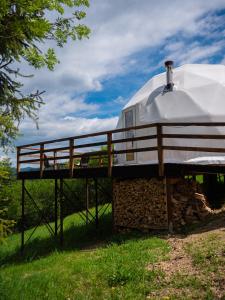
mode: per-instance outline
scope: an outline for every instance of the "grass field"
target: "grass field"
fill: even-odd
[[[190,239],[184,244],[182,239],[181,251],[177,254],[175,249],[180,247],[178,242],[170,239],[166,236],[159,236],[147,234],[135,233],[113,235],[111,231],[111,216],[110,211],[101,221],[101,226],[97,232],[94,225],[85,226],[76,214],[70,216],[65,219],[65,241],[64,248],[60,249],[49,236],[45,227],[39,227],[37,233],[26,247],[24,257],[20,256],[19,248],[20,236],[16,233],[8,239],[7,243],[0,250],[0,260],[1,264],[0,275],[0,299],[14,300],[41,299],[155,299],[225,299],[225,298],[215,298],[221,296],[224,290],[216,288],[211,279],[213,274],[216,283],[225,279],[222,267],[224,263],[225,244],[224,239],[224,233],[220,232],[208,233],[197,241]],[[184,265],[184,269],[178,267],[176,261]],[[186,259],[179,261],[180,256]],[[185,272],[188,267],[188,276]],[[204,247],[204,251],[200,250]]]

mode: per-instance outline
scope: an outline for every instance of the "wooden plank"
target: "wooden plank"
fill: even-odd
[[[159,175],[160,177],[164,176],[164,172],[163,155],[163,148],[162,131],[162,127],[161,125],[157,125],[157,139],[158,155],[158,159],[159,171]]]
[[[119,154],[133,152],[140,152],[155,151],[159,148],[155,147],[146,147],[144,148],[131,149],[121,150],[112,150],[112,154]],[[73,155],[73,158],[81,158],[81,156],[91,156],[89,157],[96,156],[100,156],[100,155],[104,156],[108,154],[109,153],[105,150],[101,151],[98,151],[88,152],[80,154],[77,154]],[[64,156],[48,157],[48,159],[49,161],[58,159],[56,160],[68,159],[71,157],[67,155],[68,156]],[[21,160],[20,163],[25,163],[38,162],[41,160],[39,159],[31,159],[29,160]]]
[[[122,150],[113,150],[112,153],[115,154],[131,153],[141,152],[156,151],[159,149],[156,147],[145,147],[143,148],[130,149]]]
[[[34,163],[35,162],[40,163],[40,158],[38,159],[34,159],[26,160],[22,160],[21,159],[20,164],[25,163]]]
[[[180,164],[164,163],[165,170],[164,175],[168,177],[173,178],[178,176],[182,176],[195,173],[196,174],[202,174],[206,173],[211,174],[225,174],[225,165],[200,165]],[[158,176],[158,164],[146,164],[144,165],[139,165],[117,166],[113,166],[112,171],[112,178],[138,178],[144,177],[149,178]],[[74,174],[74,178],[87,178],[85,177],[93,178],[98,177],[104,178],[108,176],[108,167],[91,167],[87,168],[83,168],[77,169]],[[69,178],[69,173],[67,169],[60,169],[58,170],[46,170],[43,175],[43,179]],[[20,172],[18,175],[18,179],[40,179],[40,174],[39,170],[34,170],[27,172]]]
[[[144,136],[129,138],[114,140],[112,140],[113,145],[114,144],[119,143],[131,142],[138,141],[147,140],[156,139],[157,137],[157,135],[147,135],[149,136]]]
[[[163,138],[174,138],[191,139],[225,139],[225,135],[216,135],[200,134],[163,134]]]
[[[79,148],[86,148],[99,146],[103,146],[107,145],[107,141],[105,141],[101,142],[89,143],[84,144],[80,144],[76,145],[76,149]]]
[[[159,125],[164,126],[170,127],[171,126],[182,126],[186,127],[190,126],[207,127],[223,127],[225,126],[225,122],[166,122],[164,123],[158,123]]]
[[[58,147],[54,148],[44,149],[43,153],[53,152],[55,151],[59,152],[61,151],[68,150],[69,153],[69,148],[68,146],[66,147]],[[20,156],[24,156],[38,154],[40,153],[40,150],[36,150],[34,151],[24,152],[20,154]]]
[[[132,138],[123,139],[113,140],[112,141],[113,145],[115,143],[120,143],[134,141],[148,140],[157,138],[157,135],[150,135],[148,136],[143,136]],[[107,141],[103,141],[105,142],[88,143],[84,144],[79,144],[74,147],[75,148],[86,148],[98,146],[102,146],[107,145]],[[54,148],[44,149],[44,153],[57,151],[59,152],[64,150],[68,150],[69,152],[70,147],[56,147],[58,148]],[[26,156],[40,153],[40,150],[34,150],[36,151],[32,151],[21,153],[20,156]]]
[[[158,125],[170,127],[171,126],[182,126],[186,127],[190,126],[209,127],[225,127],[225,122],[214,122],[210,123],[202,122],[192,122],[188,123],[184,122],[170,123],[167,122],[163,123],[154,123],[136,126],[133,126],[128,128],[114,129],[116,130],[97,132],[93,133],[70,137],[44,141],[41,143],[45,144],[49,144],[53,143],[66,141],[70,139],[79,139],[97,136],[104,135],[110,133],[114,134],[115,133],[123,132],[131,130],[137,130],[141,129],[154,127]],[[40,143],[34,143],[30,144],[20,145],[20,147],[29,147],[33,146],[40,145]]]
[[[194,147],[178,146],[163,146],[163,149],[166,150],[174,150],[185,151],[202,152],[212,152],[225,153],[225,148],[217,148],[201,147]]]
[[[47,144],[56,143],[66,141],[70,139],[80,139],[92,137],[96,137],[102,135],[106,135],[109,133],[113,134],[116,133],[123,132],[131,130],[137,130],[147,128],[155,127],[155,124],[147,124],[143,125],[135,126],[125,128],[117,129],[109,131],[104,131],[87,134],[85,134],[77,136],[73,136],[65,138],[56,139],[52,140],[47,140],[42,142],[42,143]],[[19,146],[21,147],[29,147],[33,146],[40,145],[40,141],[36,143],[21,145]],[[225,122],[224,125],[225,127]]]
[[[112,166],[113,162],[112,147],[112,134],[110,131],[107,135],[107,144],[108,160],[108,176],[111,177],[112,175]]]

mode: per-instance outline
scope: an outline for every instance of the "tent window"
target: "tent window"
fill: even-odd
[[[132,110],[130,110],[125,112],[125,128],[131,127],[134,126],[134,111]],[[129,161],[133,161],[134,159],[134,153],[126,153],[126,160]],[[134,131],[132,130],[125,132],[125,137],[128,138],[132,138],[134,135]],[[126,145],[126,149],[133,149],[133,142],[127,142]]]

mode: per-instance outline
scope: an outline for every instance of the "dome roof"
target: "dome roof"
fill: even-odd
[[[173,91],[165,92],[166,78],[166,74],[165,72],[155,76],[144,85],[131,99],[125,106],[123,110],[135,105],[139,105],[139,110],[140,122],[178,121],[185,121],[185,117],[187,121],[224,121],[225,117],[225,66],[223,65],[195,64],[187,64],[173,70],[173,79],[174,87]]]

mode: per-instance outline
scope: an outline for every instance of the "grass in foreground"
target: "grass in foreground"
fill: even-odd
[[[148,237],[139,233],[112,235],[111,230],[110,211],[102,222],[102,226],[97,232],[92,224],[86,228],[79,219],[76,214],[66,218],[65,223],[65,243],[64,250],[60,251],[58,247],[52,248],[55,242],[48,235],[47,230],[43,226],[38,229],[37,233],[27,246],[24,259],[20,257],[19,250],[19,235],[15,235],[9,238],[8,242],[0,251],[1,260],[0,279],[0,299],[26,299],[143,299],[157,284],[158,279],[161,275],[160,271],[148,271],[145,266],[150,262],[155,262],[159,259],[162,259],[169,251],[169,247],[166,241],[156,237]]]
[[[111,231],[110,210],[107,216],[100,221],[102,225],[97,232],[93,225],[86,227],[75,214],[65,219],[65,245],[62,251],[48,235],[47,231],[43,226],[38,228],[38,232],[27,246],[24,258],[20,256],[18,251],[19,241],[19,235],[14,235],[10,237],[7,244],[0,251],[1,264],[0,275],[0,300],[56,299],[136,299],[223,299],[223,291],[215,288],[211,279],[212,277],[220,283],[224,280],[223,266],[224,262],[224,234],[221,230],[219,235],[206,233],[194,241],[190,239],[182,245],[183,259],[180,252],[171,259],[171,241],[158,237],[136,233],[113,235]],[[188,269],[177,270],[169,276],[170,270],[175,268],[185,258]],[[169,264],[169,270],[161,267],[163,263]]]

